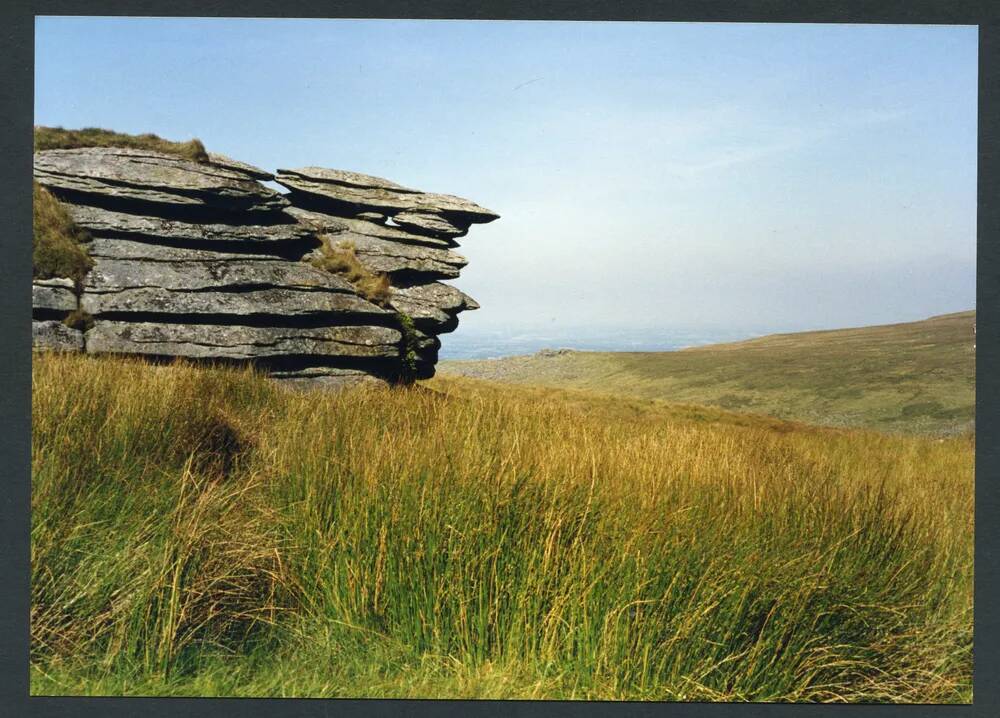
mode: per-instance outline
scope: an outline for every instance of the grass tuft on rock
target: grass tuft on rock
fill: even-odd
[[[84,310],[80,309],[76,309],[63,319],[63,324],[70,328],[85,332],[92,328],[95,322],[92,316]]]
[[[202,142],[197,138],[184,142],[177,142],[164,139],[152,133],[133,135],[100,128],[91,127],[73,130],[56,127],[35,126],[34,131],[34,150],[71,149],[89,147],[113,147],[150,150],[178,156],[185,159],[203,163],[209,162],[209,156]]]
[[[353,285],[362,297],[380,306],[386,303],[390,295],[390,284],[387,275],[370,271],[358,260],[354,243],[347,240],[334,242],[324,235],[319,255],[308,260],[313,266],[341,276]]]
[[[413,319],[407,314],[403,312],[397,312],[397,318],[399,322],[402,336],[403,337],[400,350],[401,370],[400,381],[406,385],[414,382],[417,371],[417,354],[416,350],[417,334]]]
[[[81,244],[90,240],[89,235],[75,224],[65,208],[54,196],[36,182],[33,186],[33,278],[46,279],[56,277],[68,277],[79,283],[94,264]]]

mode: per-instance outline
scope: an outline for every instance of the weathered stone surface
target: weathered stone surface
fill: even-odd
[[[209,262],[249,260],[271,260],[282,259],[279,255],[257,252],[233,252],[219,251],[212,249],[194,248],[115,238],[96,238],[87,244],[88,253],[92,258],[153,261],[154,262]],[[267,250],[268,245],[255,247],[261,250]],[[227,243],[221,246],[231,248]],[[220,247],[214,243],[209,246]],[[234,243],[232,247],[240,247]]]
[[[437,333],[446,333],[458,327],[454,314],[450,314],[432,306],[427,306],[408,303],[404,298],[391,297],[389,303],[394,309],[407,315],[413,320],[416,327],[425,331],[433,331]]]
[[[349,241],[353,244],[357,258],[370,271],[392,275],[417,276],[432,278],[453,278],[458,276],[461,268],[467,264],[467,260],[459,254],[447,250],[411,245],[405,245],[390,241],[357,235],[349,239],[341,235],[328,235],[326,239],[334,246],[339,242]]]
[[[417,329],[414,333],[411,343],[408,344],[408,348],[413,350],[414,354],[412,361],[408,363],[408,372],[414,379],[427,379],[433,377],[435,372],[434,366],[438,359],[438,352],[442,343],[437,336],[423,332]]]
[[[269,372],[272,377],[280,381],[282,385],[294,389],[311,390],[315,389],[330,390],[340,390],[364,385],[373,386],[384,386],[389,383],[386,377],[376,374],[372,375],[371,370],[332,367],[327,366],[306,366],[301,368],[289,369],[274,369]]]
[[[276,181],[293,191],[303,193],[327,205],[338,213],[354,215],[361,212],[374,211],[392,216],[400,212],[414,211],[441,215],[457,226],[463,229],[474,223],[485,223],[497,219],[499,215],[468,200],[456,196],[423,192],[405,187],[381,178],[352,172],[315,167],[307,167],[296,169],[279,169],[276,174]]]
[[[311,166],[294,170],[278,170],[278,173],[289,173],[320,181],[339,184],[348,187],[363,189],[381,189],[397,191],[402,193],[423,194],[418,190],[411,189],[386,179],[361,173],[334,169]]]
[[[472,224],[493,221],[498,215],[460,197],[421,192],[372,176],[319,168],[278,171],[277,179],[292,191],[286,197],[258,183],[276,178],[266,171],[213,152],[204,164],[150,151],[110,148],[47,151],[35,153],[35,177],[64,203],[76,223],[92,236],[86,247],[95,261],[78,298],[71,280],[47,280],[33,284],[33,344],[40,348],[256,363],[291,387],[332,388],[433,376],[443,333],[456,329],[458,312],[479,306],[460,290],[433,280],[457,277],[467,259],[451,250]],[[368,302],[344,279],[305,262],[325,243],[351,243],[360,262],[372,271],[388,274],[393,285],[386,308]],[[394,314],[409,314],[416,326],[415,361],[409,366],[400,353],[404,342]],[[97,321],[85,334],[52,320],[78,307]]]
[[[75,286],[73,280],[68,277],[54,277],[46,279],[33,278],[33,284],[38,286],[47,287],[54,287],[71,289]]]
[[[445,249],[456,246],[455,242],[440,238],[416,235],[399,228],[375,223],[356,218],[346,218],[292,206],[288,208],[285,212],[300,221],[306,227],[318,233],[328,234],[338,239],[354,240],[357,236],[375,238],[393,242]]]
[[[61,351],[84,351],[84,341],[82,332],[64,325],[61,321],[51,320],[32,320],[32,348],[39,349]]]
[[[359,237],[351,240],[354,244],[357,256],[361,263],[371,270],[392,275],[417,275],[436,278],[453,278],[459,276],[460,269],[469,262],[466,258],[452,251],[439,249],[406,245],[369,237]]]
[[[97,353],[121,353],[211,359],[232,359],[247,360],[294,356],[322,356],[379,359],[390,359],[398,356],[398,344],[402,338],[398,331],[387,327],[343,326],[315,328],[287,328],[107,321],[98,321],[87,335],[87,351]]]
[[[194,162],[174,156],[145,150],[94,147],[86,148],[42,151],[34,153],[34,177],[41,184],[51,189],[172,206],[257,214],[274,212],[289,204],[281,195],[250,178],[244,171],[211,164]]]
[[[274,174],[267,171],[249,164],[218,153],[208,152],[209,162],[214,165],[233,171],[242,173],[254,179],[264,181],[270,181],[274,179]]]
[[[436,352],[441,346],[441,341],[437,336],[425,333],[419,330],[414,334],[416,335],[415,348],[419,353]]]
[[[282,385],[298,390],[309,391],[317,390],[324,391],[341,391],[361,386],[385,386],[389,384],[388,380],[360,371],[350,373],[320,374],[313,376],[285,376],[278,372],[271,372],[271,376],[280,381]]]
[[[97,207],[63,202],[75,223],[95,237],[106,237],[147,238],[151,241],[168,240],[191,242],[221,242],[257,244],[315,243],[313,230],[298,221],[296,217],[282,213],[275,214],[273,219],[283,219],[284,223],[260,225],[250,224],[198,223],[172,220],[158,217],[114,211]]]
[[[271,376],[282,379],[297,379],[327,377],[367,377],[371,375],[363,369],[345,368],[321,365],[306,365],[301,367],[291,368],[280,368],[272,371]]]
[[[411,306],[421,305],[433,307],[451,313],[456,313],[461,311],[478,309],[479,305],[470,296],[453,286],[439,282],[426,283],[405,287],[393,287],[392,292],[392,301],[406,302]]]
[[[466,234],[469,229],[457,226],[441,215],[423,212],[407,212],[398,213],[392,217],[394,223],[414,233],[433,237],[448,238],[460,237]]]
[[[165,262],[104,259],[97,262],[84,281],[84,292],[115,292],[131,288],[155,288],[194,291],[200,290],[215,291],[283,288],[313,291],[355,293],[353,287],[341,277],[300,262],[275,260],[271,261],[251,260],[229,261]]]
[[[453,286],[435,282],[407,287],[392,287],[389,303],[393,308],[410,316],[419,329],[437,334],[450,332],[457,328],[456,315],[461,311],[478,308],[478,304],[470,297]]]
[[[384,224],[387,219],[386,215],[376,212],[362,212],[355,216],[357,219],[370,221],[379,224]]]
[[[339,276],[299,262],[279,261],[268,255],[231,254],[155,245],[124,240],[95,239],[91,244],[91,256],[98,260],[95,270],[86,280],[81,306],[91,314],[130,312],[134,313],[221,314],[254,316],[296,317],[350,314],[361,317],[373,317],[391,314],[356,295],[352,286]],[[193,271],[199,264],[208,271]]]
[[[34,280],[32,286],[32,306],[34,310],[69,313],[78,308],[78,302],[73,281],[67,278],[54,278],[45,280]]]
[[[178,291],[155,287],[147,287],[100,293],[85,291],[80,301],[83,310],[94,316],[128,313],[143,314],[166,314],[182,316],[223,315],[234,317],[235,322],[265,319],[276,325],[288,324],[296,318],[325,319],[327,324],[362,322],[383,317],[391,313],[355,295],[340,292],[304,291],[276,288],[233,292],[211,291]]]

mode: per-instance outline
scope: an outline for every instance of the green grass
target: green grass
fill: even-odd
[[[401,382],[406,384],[414,382],[417,372],[417,354],[416,350],[418,338],[413,320],[409,315],[403,312],[397,312],[396,315],[402,335],[402,340],[400,348]]]
[[[812,427],[709,409],[445,378],[412,388],[363,388],[338,394],[292,392],[246,370],[149,365],[126,359],[37,354],[33,363],[31,683],[32,694],[468,697],[800,701],[967,702],[971,700],[973,442],[965,438],[934,439]]]
[[[33,277],[39,279],[58,277],[67,277],[80,282],[94,264],[81,244],[90,240],[89,235],[75,224],[61,203],[50,193],[37,183],[33,183],[33,230],[32,261]]]
[[[960,433],[972,429],[975,411],[974,312],[963,312],[911,323],[841,330],[775,335],[739,343],[715,345],[671,352],[630,353],[572,352],[550,356],[538,355],[491,360],[447,361],[439,364],[439,372],[516,383],[588,390],[612,395],[693,403],[832,426],[863,426],[890,431],[942,433]]]
[[[169,141],[150,133],[133,135],[100,128],[84,128],[77,130],[70,130],[59,127],[34,126],[34,150],[67,149],[90,147],[112,147],[150,150],[173,155],[197,162],[209,162],[209,157],[201,140],[195,139],[184,142]]]

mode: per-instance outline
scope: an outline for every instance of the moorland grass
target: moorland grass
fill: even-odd
[[[173,155],[198,162],[209,162],[209,157],[202,142],[197,138],[184,142],[169,141],[151,133],[135,135],[99,128],[90,127],[75,130],[58,127],[34,126],[34,150],[71,149],[90,147],[112,147],[150,150]]]
[[[90,239],[88,234],[74,223],[64,206],[47,190],[34,181],[33,186],[33,227],[32,260],[33,278],[46,279],[54,277],[67,277],[80,282],[93,265],[93,262],[82,245]]]
[[[514,383],[586,390],[614,396],[687,402],[832,426],[857,426],[895,432],[957,434],[972,430],[975,416],[975,312],[962,312],[909,323],[827,331],[772,335],[744,342],[712,345],[668,352],[572,352],[481,360],[444,361],[438,366],[442,372]]]
[[[964,438],[934,439],[816,428],[701,409],[450,380],[415,388],[363,388],[335,394],[293,392],[247,370],[148,365],[134,360],[38,354],[33,364],[31,690],[37,694],[227,695],[559,698],[794,701],[961,702],[971,701],[973,443]]]

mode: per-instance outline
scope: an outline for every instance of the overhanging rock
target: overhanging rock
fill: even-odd
[[[35,152],[34,179],[62,202],[74,222],[90,235],[86,248],[95,265],[80,283],[64,278],[36,279],[33,285],[33,344],[35,348],[252,363],[295,385],[338,387],[363,381],[408,381],[433,375],[442,334],[455,329],[459,312],[479,307],[469,296],[439,280],[455,279],[468,260],[453,250],[472,224],[494,221],[499,215],[470,201],[450,195],[421,192],[369,175],[315,167],[269,172],[212,152],[204,163],[148,150],[97,147]],[[312,265],[325,249],[348,246],[366,271],[387,276],[388,293],[370,299],[342,275]],[[273,179],[289,189],[285,196],[260,183]]]

